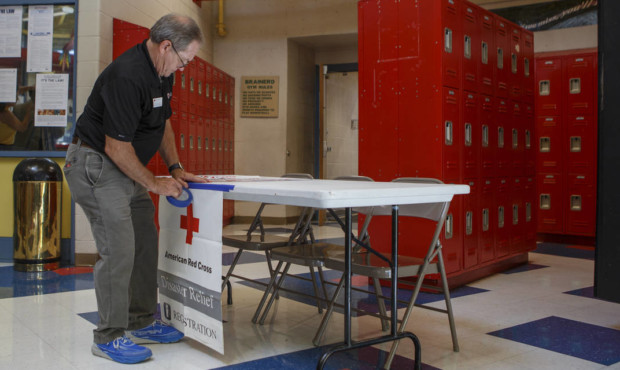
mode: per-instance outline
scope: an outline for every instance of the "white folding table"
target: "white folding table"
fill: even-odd
[[[392,296],[396,297],[398,269],[398,211],[400,205],[430,203],[443,203],[450,202],[455,194],[469,194],[469,187],[465,185],[401,183],[395,182],[361,182],[351,181],[291,179],[245,176],[207,177],[208,183],[190,183],[189,188],[208,189],[224,192],[224,199],[269,203],[325,209],[345,208],[345,265],[344,336],[344,343],[337,345],[324,354],[317,364],[317,368],[322,369],[328,358],[334,353],[401,339],[409,338],[414,342],[415,352],[415,366],[418,370],[421,365],[421,350],[419,341],[413,333],[407,332],[397,333],[397,304],[391,304],[391,331],[389,335],[353,343],[351,339],[351,249],[352,231],[351,208],[386,206],[392,207],[392,253],[393,259],[392,286]]]

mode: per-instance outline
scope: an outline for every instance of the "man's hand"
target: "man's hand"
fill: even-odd
[[[172,171],[171,175],[177,182],[183,186],[183,187],[188,188],[187,180],[188,181],[192,182],[205,183],[206,181],[205,179],[191,173],[187,172],[180,168],[179,168]]]
[[[170,178],[155,178],[155,182],[152,189],[147,189],[154,193],[167,196],[172,196],[176,198],[182,194],[182,184],[178,181],[174,179]]]

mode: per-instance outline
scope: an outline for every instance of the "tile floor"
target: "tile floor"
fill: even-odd
[[[592,298],[594,260],[593,252],[564,245],[544,244],[530,254],[530,264],[477,281],[452,292],[460,349],[458,353],[453,352],[446,315],[416,308],[407,327],[421,339],[423,369],[620,369],[620,305]],[[90,268],[67,268],[39,274],[28,274],[13,271],[12,263],[0,263],[0,369],[114,369],[128,367],[90,354],[93,324],[97,318],[92,273]],[[154,355],[151,360],[130,367],[152,369],[312,369],[325,347],[313,347],[312,340],[321,318],[315,307],[295,297],[283,294],[263,325],[252,324],[250,320],[262,293],[255,285],[233,278],[233,305],[223,307],[225,355],[221,355],[191,340],[169,345],[151,345]],[[389,347],[379,346],[332,357],[328,364],[328,369],[375,369]],[[249,252],[235,271],[241,275],[266,280],[268,272],[263,256]],[[353,319],[353,338],[371,337],[381,334],[378,318],[360,315]],[[342,340],[342,313],[334,313],[323,342],[327,345]],[[410,342],[401,345],[393,365],[395,369],[411,368],[413,347]],[[320,239],[337,238],[341,230],[331,225],[318,228],[315,235]],[[357,295],[353,302],[376,308],[375,299]],[[440,297],[424,293],[420,299],[443,307]],[[228,266],[236,249],[224,247],[223,263]],[[227,232],[243,232],[243,226],[228,226]],[[293,274],[307,274],[306,268],[294,268]],[[307,285],[297,285],[295,289],[308,289]],[[332,272],[327,275],[332,280],[338,277]]]

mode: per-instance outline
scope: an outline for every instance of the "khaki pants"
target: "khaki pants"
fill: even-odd
[[[94,270],[94,278],[99,318],[98,326],[94,331],[94,343],[107,343],[124,334],[124,330],[134,330],[152,324],[157,307],[157,278],[158,238],[154,220],[154,206],[145,188],[128,177],[104,154],[80,145],[79,143],[70,145],[67,152],[64,173],[73,198],[83,209],[90,222],[92,232],[100,258],[96,263]]]

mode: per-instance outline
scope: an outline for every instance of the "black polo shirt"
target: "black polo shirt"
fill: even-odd
[[[160,79],[148,53],[145,41],[128,50],[107,66],[97,79],[83,112],[77,122],[75,134],[87,144],[103,153],[106,135],[121,141],[131,142],[140,161],[146,165],[159,149],[165,128],[165,122],[171,115],[170,101],[172,94],[173,75]]]

